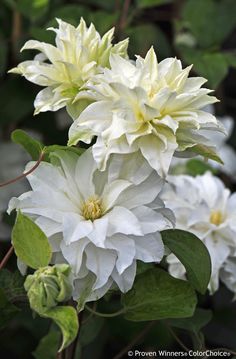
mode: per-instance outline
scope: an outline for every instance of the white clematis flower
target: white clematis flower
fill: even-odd
[[[57,18],[59,28],[48,28],[56,33],[56,39],[55,37],[56,46],[42,42],[33,40],[27,41],[21,50],[31,49],[41,51],[32,61],[26,61],[21,63],[10,71],[12,73],[20,74],[30,81],[46,88],[39,92],[35,100],[35,114],[47,111],[56,111],[65,106],[70,106],[73,114],[73,106],[71,105],[75,97],[91,77],[100,72],[102,67],[109,66],[109,54],[114,53],[127,57],[127,51],[128,41],[127,39],[114,45],[111,43],[114,33],[114,29],[109,30],[102,38],[92,23],[88,29],[85,22],[82,18],[77,28]]]
[[[216,117],[225,129],[225,133],[213,132],[209,133],[209,137],[212,143],[214,143],[217,149],[217,152],[222,160],[224,164],[215,161],[209,160],[209,164],[213,167],[221,171],[234,178],[236,178],[236,152],[231,146],[226,143],[232,135],[234,124],[234,119],[229,116]],[[183,158],[178,158],[174,157],[171,163],[171,173],[176,174],[181,171],[181,174],[184,174],[186,171],[186,164],[189,159]],[[208,112],[214,115],[214,108],[211,104],[204,109]]]
[[[160,231],[173,226],[172,212],[164,208],[163,202],[158,197],[163,185],[163,180],[153,171],[145,160],[136,154],[112,157],[105,172],[98,171],[90,149],[84,153],[81,157],[70,151],[56,151],[53,156],[53,164],[42,162],[36,171],[27,177],[33,190],[23,194],[18,198],[13,198],[9,204],[9,212],[15,208],[30,216],[40,227],[48,237],[54,252],[54,262],[68,262],[71,266],[74,278],[74,296],[76,300],[89,286],[91,290],[87,295],[89,301],[102,297],[115,281],[122,292],[128,291],[132,286],[136,272],[136,261],[140,260],[144,262],[158,262],[163,258],[164,248],[161,238]]]
[[[154,50],[151,48],[145,58],[137,57],[136,64],[117,55],[111,55],[110,60],[111,69],[104,69],[104,73],[96,77],[88,88],[96,101],[88,106],[71,126],[69,133],[69,145],[75,144],[80,140],[89,143],[93,136],[98,136],[97,142],[93,147],[93,155],[100,169],[104,170],[110,154],[115,153],[128,153],[140,151],[152,167],[162,176],[166,175],[172,158],[175,152],[182,152],[188,149],[197,152],[204,152],[203,147],[213,145],[200,133],[203,129],[209,132],[223,130],[213,115],[201,110],[206,105],[218,101],[215,97],[209,96],[210,90],[200,87],[207,81],[201,77],[188,78],[191,66],[183,69],[180,61],[175,58],[167,58],[158,64]]]
[[[214,293],[219,288],[219,278],[220,272],[224,267],[230,257],[234,255],[236,247],[236,194],[231,194],[220,179],[208,172],[202,176],[192,177],[183,175],[175,176],[168,176],[169,183],[164,190],[161,196],[167,207],[172,209],[176,218],[176,228],[182,229],[196,234],[203,242],[209,251],[212,263],[212,274],[209,286],[210,293]],[[185,270],[183,266],[172,253],[167,259],[170,273],[174,276],[181,278],[185,277]]]

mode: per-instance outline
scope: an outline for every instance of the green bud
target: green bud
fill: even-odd
[[[32,275],[28,275],[25,281],[24,286],[27,292],[30,303],[31,308],[40,314],[42,314],[47,310],[57,306],[58,303],[66,301],[71,297],[72,290],[72,286],[69,279],[70,271],[70,266],[66,264],[57,264],[57,265],[40,268]]]

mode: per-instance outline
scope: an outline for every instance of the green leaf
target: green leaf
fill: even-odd
[[[18,271],[12,272],[6,269],[2,269],[0,272],[0,288],[3,290],[7,297],[10,302],[20,301],[26,297],[26,293],[24,287],[24,281],[25,279]]]
[[[218,171],[206,162],[203,162],[203,161],[196,158],[194,159],[188,160],[186,163],[186,173],[192,176],[202,175],[206,172],[209,171],[216,175],[217,172]]]
[[[16,314],[20,311],[16,306],[12,304],[8,301],[7,297],[2,288],[0,288],[0,329],[4,327],[5,327],[10,320],[15,317]]]
[[[50,318],[58,325],[61,330],[63,338],[63,340],[60,348],[59,351],[61,351],[71,343],[76,337],[78,332],[79,326],[78,318],[76,310],[73,307],[69,306],[58,306],[43,313],[44,318],[45,317]]]
[[[44,15],[46,12],[48,8],[49,2],[49,0],[18,0],[17,5],[17,10],[21,13],[26,17],[30,19],[35,19],[40,17]]]
[[[143,321],[164,319],[171,318],[180,318],[189,317],[193,315],[197,301],[196,295],[190,284],[188,282],[174,278],[164,271],[158,268],[155,268],[147,271],[137,276],[132,289],[127,293],[122,296],[122,303],[126,311],[125,318],[132,321]]]
[[[186,330],[191,331],[196,334],[198,334],[202,328],[208,324],[211,321],[212,317],[212,311],[203,309],[197,308],[194,314],[191,318],[187,318],[175,319],[168,320],[168,322],[171,326]]]
[[[93,317],[89,320],[84,323],[82,327],[81,325],[80,337],[79,340],[82,347],[83,347],[91,343],[97,336],[101,330],[104,324],[104,318],[98,317],[94,316],[96,317]]]
[[[35,95],[35,91],[32,91],[32,87],[23,79],[19,77],[14,77],[14,79],[12,74],[12,77],[2,83],[0,87],[0,122],[1,124],[13,122],[16,123],[24,118],[28,115],[33,113],[33,103]],[[9,93],[10,95],[10,104],[9,101]]]
[[[86,6],[80,5],[65,5],[67,6],[62,6],[55,9],[52,15],[52,18],[59,18],[75,26],[78,26],[81,17],[82,17],[87,21],[88,21],[89,15],[89,10]],[[54,20],[50,22],[50,26],[57,26],[57,24],[55,20]]]
[[[37,140],[34,139],[28,135],[25,131],[17,129],[18,130],[13,131],[11,135],[11,138],[13,142],[20,145],[29,153],[33,160],[38,160],[39,157],[44,147],[42,143]]]
[[[211,274],[211,262],[209,254],[207,249],[201,240],[192,233],[181,230],[176,229],[174,230],[166,230],[161,232],[163,241],[166,246],[172,251],[185,267],[187,274],[188,279],[192,286],[201,293],[204,294],[207,289],[208,284],[210,280]]]
[[[48,334],[41,339],[36,349],[32,354],[33,354],[34,358],[39,359],[46,359],[44,358],[51,359],[55,359],[58,349],[60,341],[61,335],[59,331],[55,330],[51,330]]]
[[[51,247],[46,236],[38,226],[28,217],[24,215],[19,211],[17,215],[16,222],[13,228],[12,234],[12,238],[13,244],[17,257],[28,266],[32,268],[37,269],[48,265],[51,259],[52,254]]]
[[[236,52],[230,52],[232,53],[228,52],[230,53],[224,53],[224,56],[227,62],[230,67],[236,68]]]
[[[228,72],[228,63],[225,57],[224,53],[216,52],[206,52],[198,50],[192,48],[188,48],[185,46],[179,46],[178,50],[186,63],[194,65],[193,70],[197,72],[200,75],[206,78],[209,82],[209,86],[216,89],[226,76]]]
[[[37,40],[40,41],[52,44],[55,44],[55,34],[51,31],[46,31],[46,29],[40,27],[34,26],[29,29],[30,37],[32,37]]]
[[[200,47],[205,48],[212,46],[221,44],[224,40],[233,30],[236,24],[236,4],[235,0],[223,0],[218,1],[210,0],[189,0],[185,2],[183,10],[183,20],[185,27],[188,27],[196,38],[198,42]]]
[[[139,8],[144,8],[155,7],[171,3],[174,0],[137,0],[137,4]]]
[[[206,158],[211,159],[221,164],[225,164],[224,163],[221,159],[215,152],[213,149],[207,146],[200,144],[198,144],[188,149],[189,152],[193,152]]]
[[[118,18],[119,13],[118,12],[108,13],[110,12],[100,11],[92,11],[94,12],[90,12],[89,21],[90,22],[94,23],[95,27],[100,34],[103,34],[113,27],[116,22]]]
[[[171,55],[171,49],[168,40],[166,36],[159,27],[152,24],[144,24],[137,26],[133,26],[126,29],[126,34],[130,38],[129,45],[129,51],[132,56],[138,54],[144,57],[152,45],[153,46],[158,56],[158,60],[162,59]]]
[[[49,154],[58,150],[62,150],[72,152],[78,155],[78,156],[82,155],[85,150],[86,149],[82,148],[71,146],[53,145],[48,146],[44,147],[44,150],[45,154]]]
[[[137,266],[136,275],[138,275],[150,269],[154,268],[155,264],[153,263],[145,263],[139,260],[137,262]]]

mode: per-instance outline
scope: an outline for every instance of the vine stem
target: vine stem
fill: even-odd
[[[169,325],[165,323],[165,325],[168,330],[173,337],[183,349],[187,352],[190,350],[189,348],[185,346],[185,345],[176,334]]]
[[[124,3],[121,16],[119,24],[119,27],[121,32],[125,29],[128,15],[130,4],[131,1],[129,0],[125,0]]]
[[[13,253],[14,252],[14,248],[12,245],[2,260],[0,264],[0,270],[4,268],[9,259]]]
[[[85,307],[89,312],[93,314],[101,317],[105,317],[110,318],[118,316],[125,313],[125,309],[123,308],[120,310],[114,313],[104,313],[98,312],[93,309],[87,305],[85,305]]]
[[[17,182],[17,181],[22,179],[24,178],[35,170],[39,165],[43,159],[45,153],[42,151],[40,154],[40,155],[37,161],[33,167],[29,170],[26,172],[15,178],[2,183],[0,183],[0,187],[3,187],[11,184]]]
[[[148,323],[140,333],[126,346],[116,355],[112,358],[115,359],[119,359],[123,357],[123,356],[128,354],[126,353],[135,346],[142,338],[146,336],[146,335],[156,323],[157,322],[153,321],[149,323]]]

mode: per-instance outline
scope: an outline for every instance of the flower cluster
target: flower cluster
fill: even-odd
[[[37,96],[35,102],[35,113],[51,110],[55,111],[65,106],[74,121],[69,130],[69,146],[76,145],[80,140],[93,146],[81,155],[72,150],[57,150],[50,154],[50,162],[42,162],[34,172],[27,176],[32,190],[10,201],[9,212],[14,209],[20,210],[34,220],[47,236],[53,250],[52,264],[69,263],[73,280],[73,298],[78,299],[83,295],[86,301],[100,299],[110,288],[117,287],[123,292],[127,292],[132,286],[135,278],[137,261],[150,262],[160,262],[165,252],[160,231],[174,226],[174,219],[169,202],[166,209],[160,196],[173,156],[180,154],[186,156],[198,154],[220,161],[207,135],[224,131],[215,116],[203,110],[204,106],[218,101],[208,89],[201,87],[207,80],[197,77],[189,77],[191,67],[183,69],[180,61],[174,58],[168,58],[159,63],[152,47],[144,58],[137,56],[136,63],[127,57],[127,39],[112,46],[113,28],[101,38],[92,24],[88,29],[83,19],[77,28],[58,19],[59,29],[51,29],[56,32],[56,46],[29,40],[22,49],[35,49],[40,51],[33,61],[23,62],[11,71],[22,75],[30,81],[45,87]],[[221,218],[217,211],[210,215],[215,227]],[[226,274],[231,277],[231,266]]]
[[[197,235],[205,244],[210,254],[212,265],[212,273],[211,280],[209,284],[209,289],[212,294],[219,288],[219,278],[225,283],[227,287],[236,293],[236,278],[235,265],[236,243],[236,194],[231,194],[220,179],[208,172],[201,176],[194,177],[183,175],[168,177],[168,182],[161,196],[167,206],[173,210],[176,218],[176,228],[189,231]],[[169,264],[169,271],[174,277],[184,278],[185,274],[185,268],[173,254],[170,254],[167,260]]]
[[[82,290],[90,284],[91,288],[88,299],[93,300],[103,295],[115,282],[122,292],[128,291],[132,286],[136,272],[136,261],[140,260],[144,262],[159,262],[164,254],[164,248],[159,231],[172,227],[174,219],[171,211],[165,209],[163,203],[158,197],[163,185],[163,181],[141,156],[135,154],[112,157],[105,172],[100,173],[89,149],[81,156],[68,151],[58,151],[53,154],[53,164],[44,162],[31,174],[27,177],[33,191],[25,193],[18,198],[13,198],[9,204],[9,211],[15,208],[30,216],[48,237],[54,252],[53,263],[69,263],[72,269],[74,284],[74,296],[77,300]]]
[[[201,109],[206,105],[218,101],[215,97],[209,96],[210,90],[200,87],[207,81],[202,78],[188,78],[191,67],[183,69],[180,61],[174,58],[168,58],[158,64],[154,50],[151,48],[145,58],[138,57],[135,64],[114,54],[110,58],[111,69],[104,69],[103,74],[96,76],[89,88],[96,101],[87,107],[73,123],[69,132],[69,144],[75,144],[80,140],[90,142],[95,134],[98,138],[96,143],[93,147],[93,155],[100,169],[104,170],[107,160],[111,153],[127,153],[140,151],[152,167],[163,177],[167,174],[171,160],[175,152],[182,152],[187,149],[194,150],[194,146],[201,144],[211,145],[203,134],[203,129],[205,132],[222,130],[215,117]]]
[[[78,93],[86,84],[91,77],[100,72],[103,67],[109,66],[109,56],[113,53],[123,56],[127,56],[127,52],[128,40],[125,40],[113,46],[111,42],[113,36],[114,28],[107,32],[102,38],[96,30],[92,23],[88,29],[85,22],[82,18],[77,28],[57,18],[59,28],[48,28],[56,33],[56,46],[49,44],[33,40],[28,41],[23,47],[21,51],[31,49],[41,51],[32,61],[25,61],[9,72],[20,74],[30,81],[46,88],[39,92],[35,100],[35,114],[46,111],[56,111],[62,107],[70,105]]]
[[[22,49],[36,49],[42,52],[32,61],[25,61],[10,71],[22,75],[32,82],[47,87],[38,94],[35,103],[36,113],[51,110],[55,111],[67,105],[68,111],[75,120],[69,131],[69,145],[73,145],[80,141],[90,143],[95,135],[97,140],[93,147],[93,156],[100,170],[105,170],[109,156],[113,153],[121,154],[139,152],[161,176],[165,176],[168,171],[173,155],[179,152],[187,154],[186,150],[203,154],[209,157],[211,152],[216,159],[213,149],[214,145],[208,139],[207,133],[223,131],[222,127],[215,117],[201,108],[217,101],[215,97],[208,94],[212,91],[201,87],[206,81],[203,77],[189,77],[190,67],[183,69],[180,61],[175,58],[167,58],[158,64],[155,52],[152,47],[148,52],[145,58],[138,56],[135,64],[127,57],[127,40],[112,46],[111,41],[113,33],[113,28],[101,38],[92,24],[88,29],[83,19],[77,28],[58,19],[59,29],[53,29],[56,33],[56,48],[52,45],[30,40],[25,45]]]

